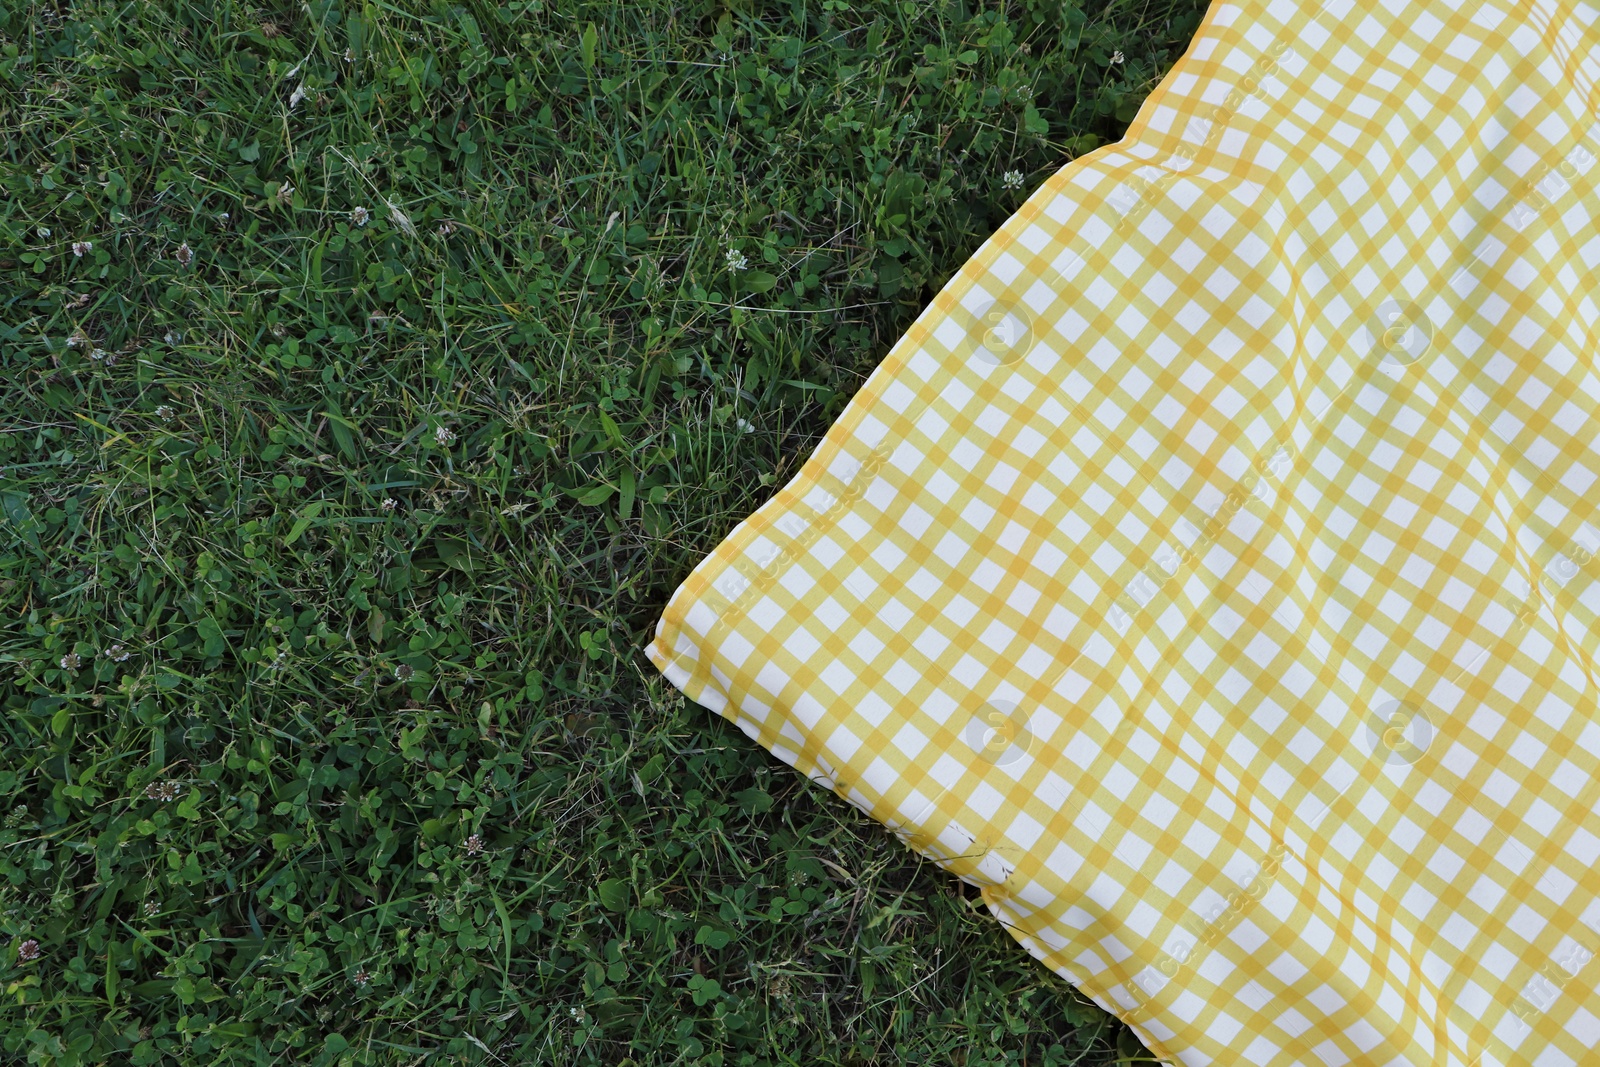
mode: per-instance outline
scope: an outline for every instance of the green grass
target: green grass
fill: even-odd
[[[1076,154],[1116,138],[1196,29],[1197,0],[709,3],[634,0],[274,5],[80,2],[0,4],[0,364],[0,719],[0,1060],[44,1064],[1104,1064],[1136,1054],[1109,1018],[1017,947],[961,884],[664,683],[640,651],[675,585],[735,524],[790,478],[865,377],[947,279],[1042,179]]]

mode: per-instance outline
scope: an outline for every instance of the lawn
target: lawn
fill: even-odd
[[[666,599],[695,563],[798,468],[862,381],[945,281],[1049,173],[1121,132],[1199,25],[1197,0],[708,3],[661,0],[280,4],[12,2],[0,6],[0,374],[0,737],[0,1060],[22,1064],[1091,1065],[1135,1055],[1117,1024],[1020,949],[959,882],[663,682],[641,652]]]

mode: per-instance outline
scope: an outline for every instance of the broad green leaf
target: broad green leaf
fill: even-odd
[[[619,510],[620,517],[624,519],[629,518],[632,512],[636,489],[635,477],[631,469],[625,468],[619,474],[620,489]]]
[[[596,62],[597,39],[597,31],[595,25],[591,20],[586,26],[581,36],[580,45],[583,64],[586,70],[592,70]]]
[[[439,537],[435,543],[440,559],[448,566],[470,574],[475,568],[475,556],[469,543],[463,539],[451,537]],[[431,647],[436,647],[439,642],[435,642]]]
[[[745,789],[733,794],[733,798],[738,807],[743,810],[758,814],[764,813],[772,808],[774,801],[771,795],[762,790],[753,787]]]
[[[607,437],[614,446],[620,448],[625,447],[625,440],[618,425],[605,410],[597,407],[596,410],[603,428]]]
[[[305,508],[301,515],[295,522],[283,542],[285,547],[289,546],[296,542],[323,509],[325,502],[320,500],[313,502]]]
[[[41,547],[37,534],[37,522],[29,508],[27,494],[16,492],[0,493],[0,503],[3,507],[7,521],[30,546],[38,551]]]
[[[695,938],[695,943],[706,946],[712,949],[720,949],[724,947],[731,941],[732,937],[730,933],[716,929],[708,925],[703,925],[698,928]]]
[[[629,885],[625,880],[613,878],[601,881],[597,887],[602,905],[611,911],[620,912],[626,910],[629,902]]]
[[[348,51],[350,62],[358,65],[363,58],[366,33],[366,24],[361,15],[351,12],[346,16],[346,26],[348,37]]]
[[[641,783],[648,784],[652,782],[664,771],[664,758],[660,753],[649,759],[637,772]]]
[[[577,502],[586,506],[596,506],[604,503],[616,492],[616,488],[609,484],[602,484],[574,493]]]
[[[351,463],[359,462],[360,456],[356,441],[356,427],[341,415],[336,408],[330,405],[326,413],[331,434],[340,451]]]
[[[741,287],[749,293],[763,293],[772,289],[777,281],[776,276],[766,271],[751,270],[741,275]]]

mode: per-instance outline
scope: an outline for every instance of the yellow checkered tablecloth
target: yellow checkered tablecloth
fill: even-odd
[[[877,368],[797,476],[696,567],[669,603],[648,654],[673,684],[969,882],[1023,947],[1133,1027],[1158,1056],[1193,1066],[1600,1064],[1600,689],[1595,681],[1600,585],[1599,167],[1600,7],[1580,2],[1214,2],[1187,52],[1144,105],[1126,137],[1060,168],[951,280]]]

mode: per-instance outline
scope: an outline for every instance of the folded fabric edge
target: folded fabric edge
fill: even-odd
[[[1071,965],[1070,960],[1044,943],[1038,934],[1025,927],[1025,918],[1008,897],[1003,885],[978,884],[976,888],[987,911],[1029,955],[1075,987],[1077,992],[1127,1025],[1158,1059],[1176,1064],[1183,1062],[1163,1044],[1176,1034],[1164,1025],[1158,1034],[1153,1028],[1159,1025],[1155,1019],[1137,1020],[1106,991],[1099,988]],[[666,678],[689,699],[739,726],[751,738],[760,741],[760,726],[741,716],[729,697],[709,681],[695,676],[664,651],[658,626],[658,637],[646,647],[646,654]],[[821,773],[817,765],[798,750],[768,747],[770,752],[814,781],[828,786],[860,809],[867,810],[846,795],[847,785]],[[915,847],[909,840],[891,831],[891,835],[907,850],[938,865],[945,873],[957,876],[949,865]]]

